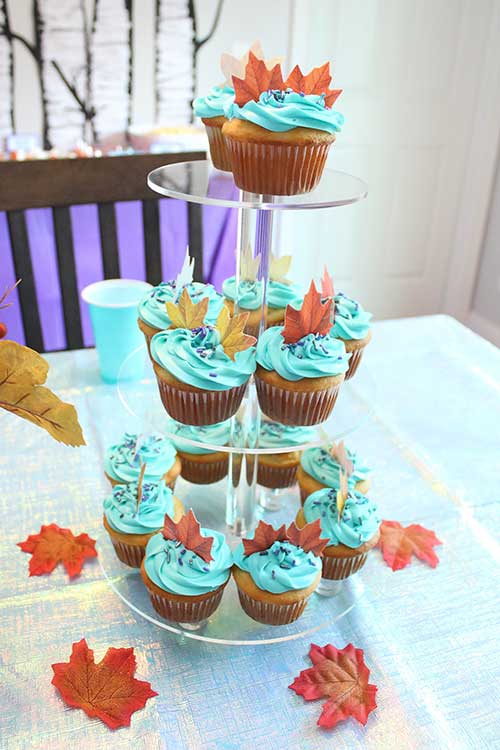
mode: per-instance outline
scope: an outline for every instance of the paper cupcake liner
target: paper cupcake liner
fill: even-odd
[[[204,122],[208,138],[212,162],[215,168],[224,171],[231,172],[232,170],[231,154],[228,148],[226,139],[222,133],[222,126],[213,126],[209,125],[205,122]]]
[[[310,493],[299,484],[300,494],[300,498],[301,506],[304,506],[305,501],[309,495]]]
[[[297,466],[293,466],[283,467],[265,464],[259,461],[257,471],[257,480],[258,484],[271,489],[276,489],[285,488],[293,486],[296,482]]]
[[[130,545],[120,541],[116,541],[111,537],[110,537],[116,554],[120,561],[131,567],[140,568],[145,552],[145,547],[134,545]]]
[[[197,484],[209,484],[217,482],[224,478],[227,474],[228,470],[228,464],[229,460],[228,455],[218,461],[208,462],[201,462],[187,458],[185,453],[183,453],[182,462],[182,469],[181,474],[183,478],[192,483]]]
[[[283,625],[291,623],[298,619],[303,612],[309,599],[309,596],[291,604],[276,604],[269,602],[259,601],[248,596],[245,592],[238,588],[238,593],[240,602],[243,609],[251,618],[263,624],[276,625]]]
[[[160,396],[165,409],[173,419],[184,424],[193,425],[208,425],[227,420],[236,413],[243,399],[246,387],[246,383],[240,386],[222,391],[186,391],[171,385],[157,377]]]
[[[287,390],[274,386],[255,376],[256,388],[260,407],[263,413],[273,420],[289,425],[302,426],[315,425],[325,421],[330,415],[334,407],[340,388],[341,382],[323,390],[311,392]]]
[[[219,605],[224,591],[224,586],[221,586],[205,599],[198,601],[180,600],[174,600],[153,592],[149,590],[151,602],[156,612],[165,619],[175,622],[182,623],[192,623],[199,622],[206,619],[213,614]]]
[[[352,351],[349,360],[349,366],[347,371],[345,375],[345,379],[347,380],[353,377],[357,370],[360,364],[364,351],[364,347],[363,347],[355,351]]]
[[[318,183],[323,171],[331,143],[312,143],[305,145],[287,145],[245,142],[225,136],[231,156],[232,169],[235,183],[240,189],[259,194],[284,195],[295,195],[311,191]]]
[[[322,578],[330,580],[342,580],[347,578],[355,573],[362,568],[366,561],[367,557],[367,552],[350,557],[344,558],[339,558],[323,556],[322,563]]]

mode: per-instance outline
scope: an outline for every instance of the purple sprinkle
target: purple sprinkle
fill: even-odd
[[[208,572],[209,572],[209,568],[207,566],[203,566],[203,571]]]
[[[177,561],[180,566],[183,566],[183,562],[181,558],[177,558],[179,559]]]
[[[210,372],[209,375],[210,377],[215,378],[217,377],[217,373],[215,372]]]
[[[258,553],[260,554],[258,555],[262,556],[266,556],[268,555],[268,551],[262,551]]]
[[[274,580],[276,576],[275,571],[276,570],[272,570],[272,577]]]

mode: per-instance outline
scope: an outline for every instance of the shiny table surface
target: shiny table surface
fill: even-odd
[[[253,647],[230,647],[196,642],[164,632],[131,612],[108,588],[96,560],[86,564],[81,576],[70,583],[61,568],[49,576],[27,578],[28,557],[14,545],[50,521],[94,537],[100,533],[101,502],[108,489],[101,472],[103,447],[129,425],[114,388],[99,382],[94,350],[47,355],[51,365],[50,386],[76,405],[89,447],[74,450],[57,444],[35,428],[7,414],[0,413],[0,498],[3,522],[0,589],[1,677],[0,747],[60,750],[76,747],[187,750],[301,750],[375,748],[385,749],[498,748],[500,600],[498,596],[500,443],[500,352],[448,317],[434,316],[378,323],[365,358],[377,381],[377,403],[371,419],[347,441],[374,470],[371,495],[378,501],[383,518],[420,523],[435,531],[444,544],[437,551],[441,561],[435,571],[418,561],[394,574],[380,558],[380,591],[368,591],[346,617],[315,634],[314,642],[342,647],[350,641],[364,650],[372,681],[378,685],[377,707],[364,728],[351,719],[326,732],[316,726],[322,701],[305,702],[286,687],[308,663],[309,639]],[[112,732],[104,724],[64,705],[51,684],[51,664],[68,659],[72,643],[84,636],[99,660],[108,646],[135,646],[139,678],[149,680],[159,695],[133,716],[131,726]]]

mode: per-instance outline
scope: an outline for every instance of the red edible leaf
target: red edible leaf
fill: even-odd
[[[33,576],[52,572],[61,561],[70,577],[79,575],[86,558],[98,556],[95,547],[95,540],[91,539],[85,532],[75,537],[69,529],[60,528],[57,524],[51,524],[47,526],[42,526],[39,533],[30,535],[25,541],[17,543],[23,552],[32,554],[29,564],[29,575]]]
[[[256,528],[253,539],[242,539],[245,555],[250,555],[256,552],[264,551],[270,548],[275,541],[284,541],[287,537],[285,523],[277,529],[261,520]]]
[[[331,108],[335,102],[342,92],[342,89],[338,89],[334,90],[328,89],[325,93],[325,107]]]
[[[191,508],[188,513],[182,517],[178,523],[165,514],[164,525],[162,532],[165,539],[175,540],[181,542],[186,549],[193,552],[206,562],[209,562],[214,559],[211,554],[214,537],[203,537],[200,532],[200,525]]]
[[[246,66],[244,80],[233,75],[233,81],[235,92],[235,103],[241,107],[249,101],[252,100],[258,101],[259,97],[261,93],[270,89],[283,89],[284,85],[282,76],[281,67],[278,63],[269,70],[266,66],[265,61],[257,58],[250,50],[248,62]]]
[[[322,302],[320,293],[317,290],[312,280],[309,290],[305,296],[303,302],[301,309],[297,310],[290,305],[287,306],[285,316],[285,323],[282,333],[285,343],[295,343],[305,336],[311,333],[318,334],[327,334],[331,326],[330,316],[332,305],[332,299]]]
[[[321,66],[313,69],[308,74],[304,75],[298,65],[294,67],[283,86],[290,88],[294,91],[305,94],[325,94],[325,106],[330,108],[342,92],[342,90],[332,90],[328,88],[331,81],[331,76],[328,61]]]
[[[312,551],[318,558],[329,543],[329,539],[321,538],[321,528],[320,519],[316,519],[314,522],[310,523],[299,529],[293,521],[287,529],[287,537],[290,542],[295,545],[302,548],[306,552]]]
[[[388,566],[394,571],[405,568],[411,562],[412,554],[435,569],[439,560],[432,547],[442,544],[434,532],[418,524],[414,524],[404,527],[399,522],[383,520],[380,529],[380,539],[378,544],[382,551],[383,557]]]
[[[332,276],[328,272],[326,265],[324,265],[323,275],[321,279],[321,293],[323,298],[334,298],[335,294],[333,280]]]
[[[54,672],[52,684],[58,689],[63,700],[69,706],[83,709],[90,718],[97,717],[113,729],[123,726],[129,726],[132,713],[144,707],[148,699],[157,695],[148,682],[135,679],[136,661],[133,648],[109,648],[101,662],[95,663],[93,650],[89,649],[85,639],[73,644],[69,661],[51,665]]]
[[[341,721],[351,716],[365,726],[369,713],[376,708],[375,696],[377,687],[368,683],[370,672],[363,660],[363,650],[354,648],[350,643],[343,649],[337,649],[331,644],[321,647],[311,644],[309,655],[314,666],[301,672],[289,687],[306,700],[312,700],[324,697],[328,697],[317,723],[321,726],[331,728]]]

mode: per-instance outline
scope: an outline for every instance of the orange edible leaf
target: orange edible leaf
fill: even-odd
[[[329,543],[329,539],[321,538],[321,528],[320,519],[316,519],[314,522],[310,523],[299,529],[293,521],[287,529],[287,537],[290,542],[295,545],[302,548],[306,552],[312,551],[318,558]]]
[[[245,78],[243,79],[233,75],[233,83],[235,91],[235,103],[241,107],[249,101],[252,100],[258,101],[260,94],[271,89],[283,89],[283,79],[280,65],[276,64],[269,70],[263,60],[259,60],[251,50],[245,70]]]
[[[276,57],[266,60],[264,58],[264,53],[260,41],[253,42],[249,49],[241,58],[237,58],[228,52],[221,55],[220,66],[225,78],[224,85],[233,86],[232,77],[236,76],[242,80],[245,76],[245,69],[248,62],[250,51],[258,58],[264,60],[267,69],[272,69],[276,65],[282,62],[283,57]]]
[[[193,552],[206,562],[213,560],[211,553],[214,537],[203,537],[200,532],[200,525],[191,509],[188,513],[182,517],[178,523],[165,514],[164,525],[162,532],[164,538],[170,540],[175,540],[181,542],[186,549]]]
[[[321,291],[322,297],[326,299],[331,298],[333,299],[335,295],[333,280],[332,276],[328,272],[326,265],[324,265],[323,275],[321,278]]]
[[[418,524],[414,524],[404,527],[399,522],[383,520],[380,529],[380,539],[378,545],[382,551],[383,557],[388,566],[394,571],[405,568],[411,561],[413,555],[424,562],[435,568],[440,560],[432,548],[442,543],[433,532]]]
[[[328,88],[331,81],[329,62],[325,62],[322,66],[312,69],[309,73],[305,74],[301,71],[300,66],[296,65],[290,73],[284,84],[285,88],[290,88],[296,92],[306,94],[324,94],[325,107],[331,108],[333,104],[342,92],[342,90],[332,90]]]
[[[286,344],[295,343],[305,336],[311,333],[316,334],[327,334],[331,327],[330,316],[332,304],[332,299],[322,302],[320,293],[317,290],[312,280],[309,290],[305,296],[303,302],[301,309],[297,310],[290,305],[287,306],[285,316],[285,324],[282,333],[283,338]]]
[[[331,108],[342,92],[342,89],[337,89],[333,90],[329,89],[325,93],[325,107]]]
[[[69,529],[61,528],[54,523],[47,526],[42,525],[39,533],[30,535],[25,541],[17,543],[21,550],[32,555],[29,564],[29,575],[34,576],[52,572],[58,564],[62,562],[69,576],[73,577],[79,575],[86,558],[96,557],[95,540],[91,539],[85,532],[75,537]]]
[[[377,687],[369,682],[370,672],[365,663],[363,651],[350,644],[339,650],[329,643],[324,648],[311,643],[309,655],[314,666],[302,671],[289,687],[306,700],[313,700],[324,697],[329,698],[323,705],[321,714],[317,723],[322,727],[331,728],[341,721],[351,716],[365,726],[369,714],[377,707],[375,699]]]
[[[243,539],[242,542],[245,555],[250,555],[256,552],[264,551],[269,549],[275,541],[284,541],[286,538],[286,528],[284,524],[277,529],[261,520],[255,530],[253,539]]]
[[[177,328],[194,329],[203,326],[208,309],[209,300],[208,297],[203,297],[198,303],[193,303],[188,291],[185,287],[177,303],[170,302],[166,302],[167,313],[171,321],[171,328]]]
[[[73,644],[69,662],[52,664],[54,675],[52,683],[59,692],[64,702],[71,707],[83,709],[90,718],[97,717],[112,729],[130,725],[131,714],[144,707],[148,699],[159,694],[152,690],[149,682],[137,680],[134,676],[136,668],[136,661],[133,648],[109,648],[101,662],[95,663],[93,650],[89,649],[85,639]]]
[[[219,331],[221,339],[221,344],[226,354],[234,361],[236,353],[247,349],[256,343],[256,338],[244,333],[244,329],[250,313],[242,313],[231,317],[227,307],[223,306],[217,320],[216,326]]]

